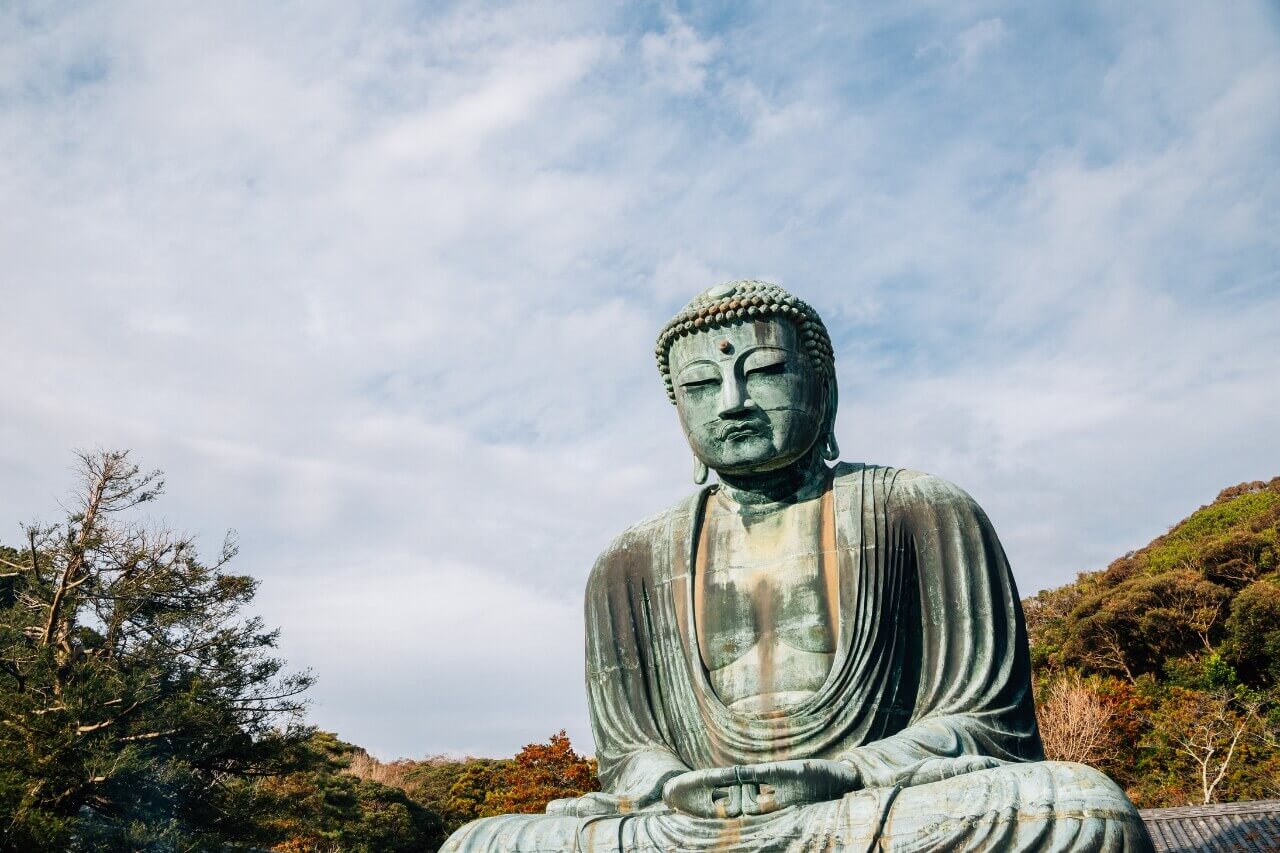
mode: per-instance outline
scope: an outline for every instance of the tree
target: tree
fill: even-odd
[[[1173,749],[1191,763],[1200,802],[1204,804],[1215,802],[1218,789],[1239,757],[1243,743],[1262,734],[1263,720],[1259,713],[1260,702],[1225,688],[1210,690],[1191,690],[1180,687],[1172,687],[1151,718],[1151,740],[1155,745]]]
[[[586,793],[600,790],[594,761],[578,755],[573,749],[565,731],[552,735],[548,743],[528,744],[498,775],[498,789],[493,791],[486,797],[481,816],[517,813],[536,813],[544,811],[548,803],[554,799],[581,796]]]
[[[1221,627],[1231,591],[1206,579],[1188,568],[1152,575],[1141,575],[1129,578],[1116,586],[1099,591],[1079,604],[1073,613],[1066,650],[1071,656],[1097,671],[1122,673],[1131,681],[1144,672],[1158,671],[1164,661],[1197,650],[1212,651],[1214,635]]]
[[[1114,560],[1104,571],[1080,574],[1074,583],[1038,594],[1024,604],[1046,749],[1052,758],[1085,757],[1115,777],[1139,805],[1153,807],[1215,800],[1272,797],[1280,793],[1280,551],[1280,478],[1233,486],[1144,547]],[[1107,709],[1110,713],[1111,748],[1100,752],[1088,748]],[[1094,696],[1075,690],[1073,672],[1087,676],[1078,683]]]
[[[395,853],[438,849],[446,837],[439,816],[409,797],[401,787],[371,778],[398,779],[395,766],[379,764],[363,751],[327,732],[316,732],[301,747],[297,769],[285,775],[268,777],[253,782],[251,795],[261,816],[255,840],[287,853]]]
[[[489,813],[484,811],[486,798],[499,788],[505,769],[512,763],[512,759],[468,758],[461,760],[451,759],[444,756],[435,756],[418,763],[403,774],[403,784],[409,795],[441,818],[446,837],[465,824]]]
[[[271,655],[278,635],[241,611],[254,595],[257,581],[225,570],[236,549],[230,535],[213,563],[201,562],[193,538],[135,517],[135,511],[163,493],[159,472],[143,473],[126,452],[78,453],[80,482],[62,525],[25,525],[23,548],[0,553],[0,816],[0,846],[23,849],[135,849],[154,840],[191,849],[238,836],[250,818],[238,812],[227,780],[275,772],[291,744],[301,737],[302,694],[312,681],[309,674],[282,675],[283,663]]]
[[[1280,686],[1280,577],[1273,575],[1243,589],[1232,604],[1232,611],[1226,623],[1226,639],[1224,654],[1249,682],[1270,686]]]
[[[1037,668],[1054,665],[1059,656],[1063,632],[1073,611],[1085,593],[1082,587],[1087,577],[1083,576],[1076,583],[1053,589],[1042,590],[1037,595],[1022,602],[1026,627],[1028,635],[1033,666]]]
[[[1117,744],[1116,710],[1099,692],[1094,682],[1087,681],[1075,673],[1058,676],[1044,688],[1037,704],[1037,714],[1046,757],[1051,760],[1098,764],[1113,753]]]

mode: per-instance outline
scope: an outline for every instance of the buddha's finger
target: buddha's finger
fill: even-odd
[[[739,777],[742,782],[748,782],[769,784],[777,782],[784,782],[789,779],[800,778],[805,775],[806,762],[798,760],[768,762],[752,765],[746,765],[739,768]]]
[[[714,805],[714,815],[721,818],[735,818],[743,814],[743,786],[734,784],[727,787],[711,789],[711,798]]]
[[[721,810],[715,798],[715,789],[702,788],[695,791],[691,791],[678,805],[679,810],[694,816],[704,818],[713,818],[718,816]]]
[[[711,768],[683,773],[668,780],[664,786],[664,791],[669,791],[677,795],[696,790],[728,785],[736,783],[736,775],[733,767],[727,768]]]
[[[711,768],[705,771],[707,777],[714,785],[727,787],[741,783],[741,772],[744,768],[737,766],[730,766],[719,768]]]
[[[731,766],[720,768],[710,768],[684,773],[666,782],[663,799],[671,806],[682,812],[702,817],[724,816],[721,812],[735,817],[740,814],[741,794],[730,793],[731,789],[738,789],[738,768]]]
[[[745,784],[741,786],[742,792],[742,814],[747,815],[760,815],[770,813],[773,803],[772,790],[768,785]]]

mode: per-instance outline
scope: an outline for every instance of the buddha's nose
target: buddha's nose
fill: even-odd
[[[723,382],[721,394],[719,416],[724,417],[731,417],[743,415],[755,406],[754,402],[746,395],[745,380],[735,377]]]

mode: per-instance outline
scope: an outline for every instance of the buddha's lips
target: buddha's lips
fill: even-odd
[[[761,430],[758,425],[750,423],[733,423],[721,428],[719,437],[721,441],[725,441],[759,435],[761,434]]]

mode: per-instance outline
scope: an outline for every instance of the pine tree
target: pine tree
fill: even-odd
[[[277,634],[242,612],[255,593],[257,581],[225,570],[236,549],[230,535],[216,561],[202,562],[192,538],[138,518],[137,510],[163,493],[159,472],[143,473],[126,452],[78,453],[80,481],[63,524],[23,526],[23,547],[0,552],[0,816],[0,846],[11,849],[197,849],[239,836],[250,821],[228,781],[274,771],[290,744],[307,732],[300,726],[301,695],[313,680],[308,673],[284,675],[282,662],[272,655]]]

